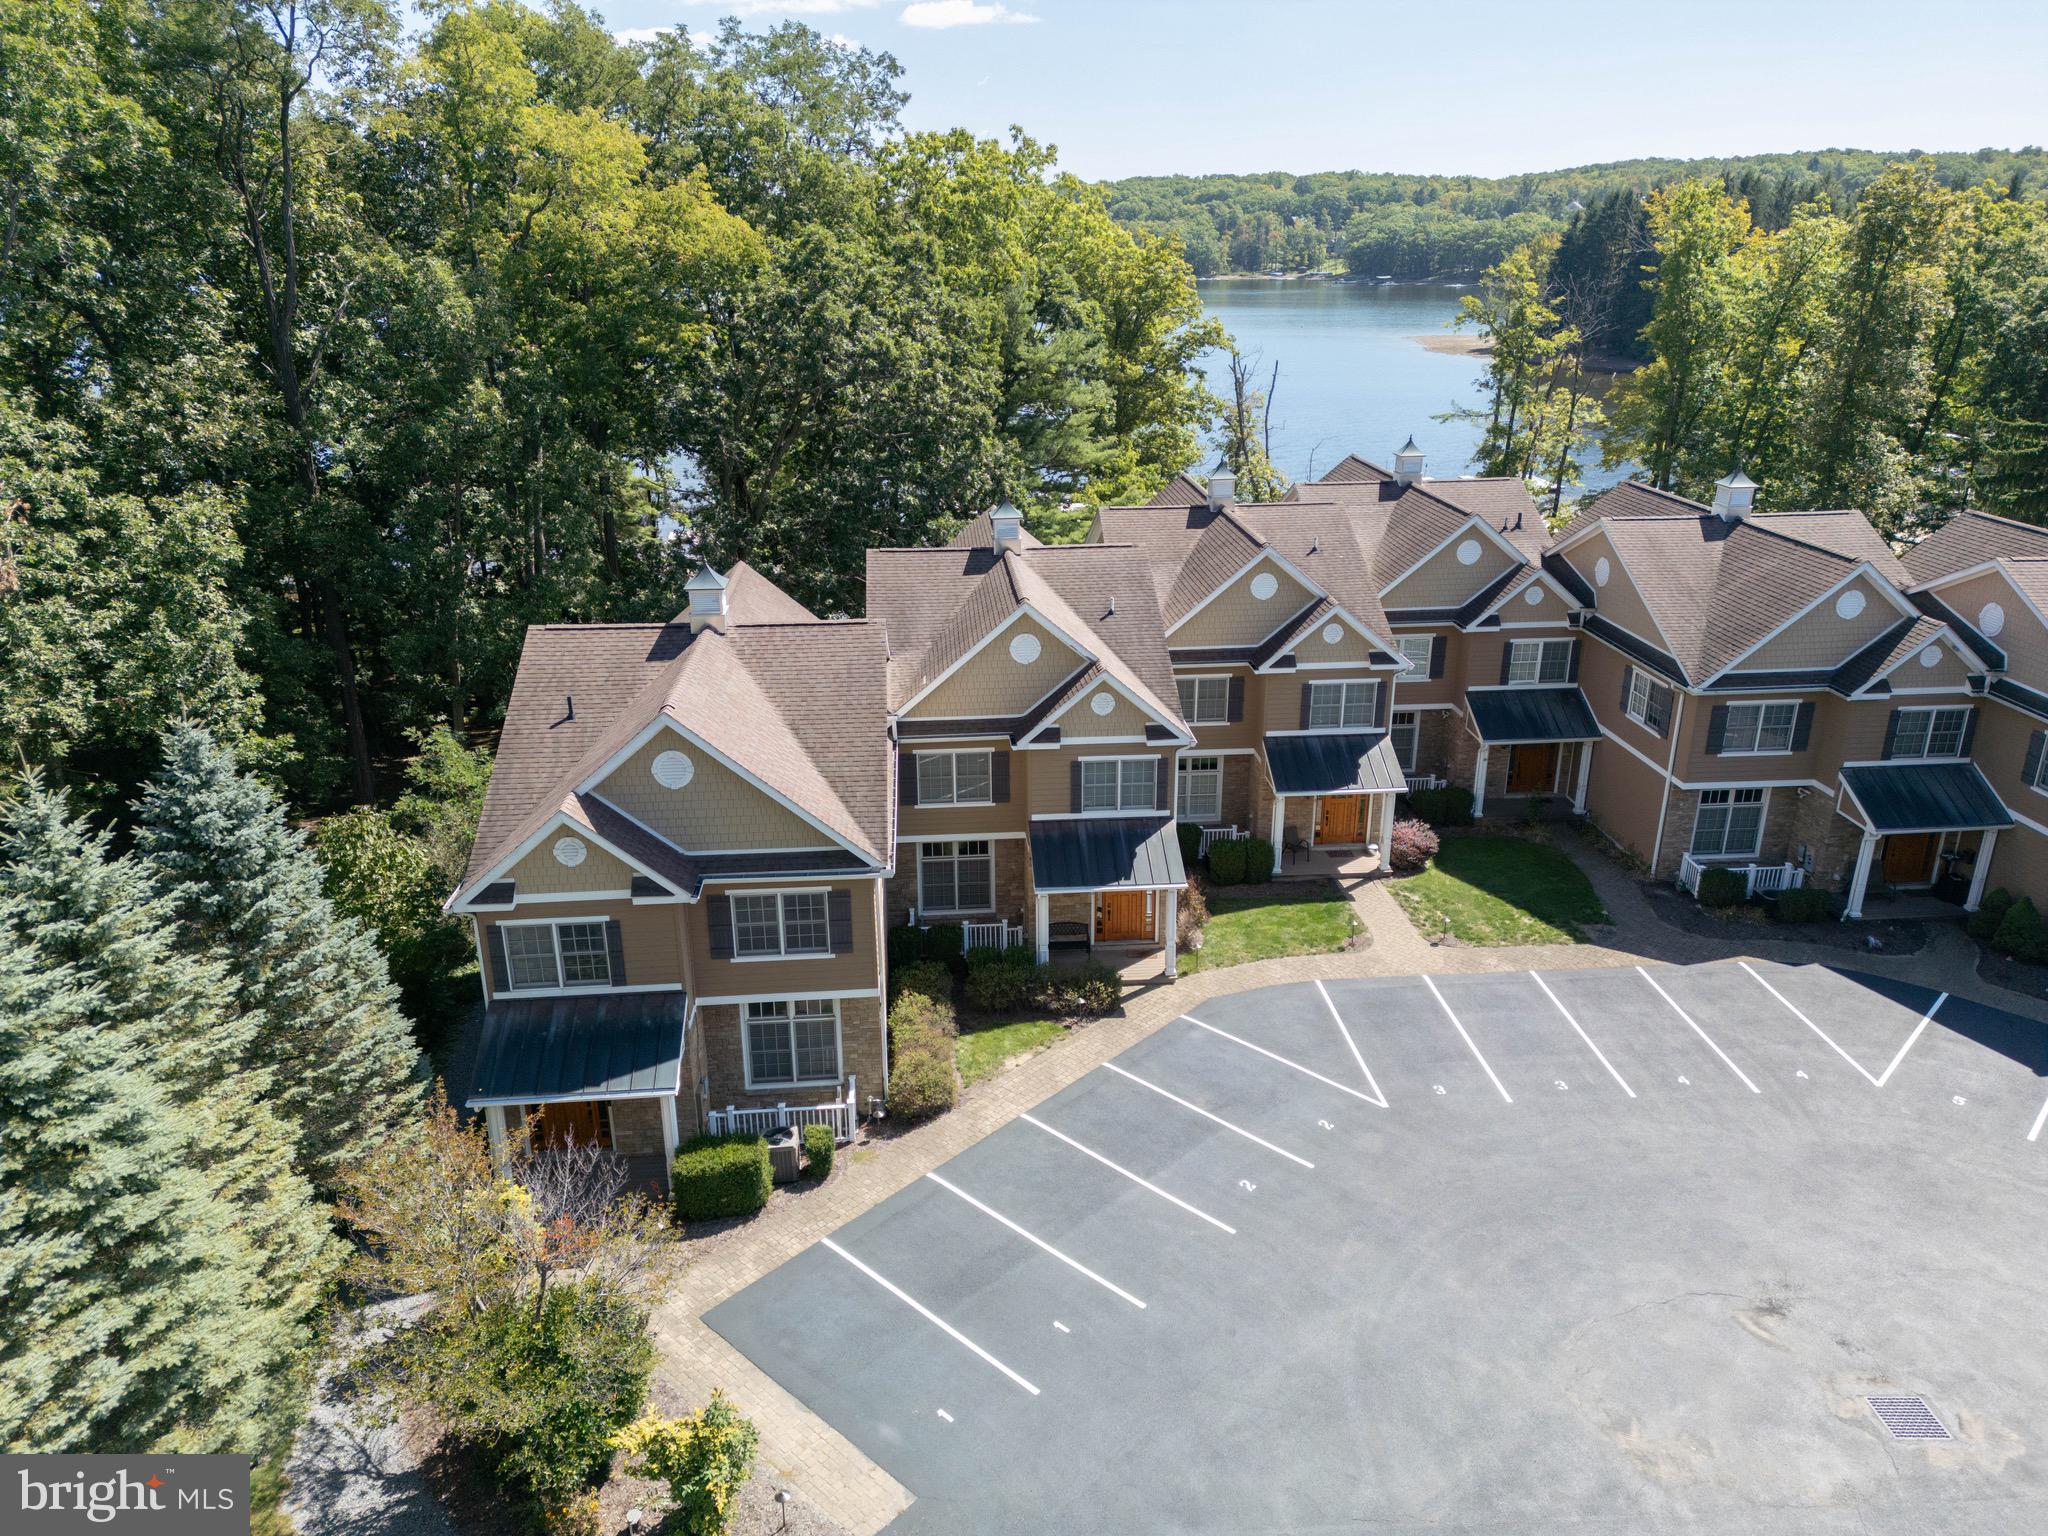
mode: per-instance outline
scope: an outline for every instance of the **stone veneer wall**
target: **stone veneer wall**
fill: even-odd
[[[991,840],[994,863],[993,912],[963,916],[1032,922],[1028,866],[1028,844],[1025,839],[1012,837]],[[905,842],[899,845],[896,873],[886,881],[885,894],[888,925],[906,923],[917,899],[917,844]],[[936,922],[950,922],[964,919],[940,914],[929,920]]]
[[[1762,839],[1756,861],[1765,864],[1797,862],[1800,846],[1805,845],[1812,861],[1807,884],[1832,891],[1844,889],[1852,875],[1861,836],[1859,829],[1837,813],[1834,799],[1820,791],[1809,791],[1802,800],[1795,788],[1779,786],[1770,790]],[[1700,792],[1673,789],[1666,814],[1663,842],[1652,877],[1673,880],[1690,843],[1699,808]]]
[[[707,1005],[699,1009],[697,1026],[703,1040],[704,1072],[710,1080],[709,1107],[720,1110],[729,1105],[771,1105],[784,1102],[813,1103],[825,1100],[831,1091],[824,1088],[772,1088],[749,1092],[745,1085],[745,1061],[741,1005]],[[884,1092],[886,1076],[880,1027],[882,1005],[873,997],[840,999],[842,1092],[846,1073],[857,1076],[861,1103]]]
[[[623,1157],[663,1157],[664,1151],[660,1106],[656,1099],[611,1100],[610,1113],[613,1152]]]

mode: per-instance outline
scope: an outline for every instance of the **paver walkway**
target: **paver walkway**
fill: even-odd
[[[1930,986],[1991,1006],[2048,1022],[2048,1000],[2028,998],[1982,982],[1975,973],[1976,948],[1955,924],[1936,924],[1920,953],[1903,956],[1773,940],[1766,930],[1732,929],[1726,938],[1678,931],[1652,913],[1631,873],[1567,836],[1557,842],[1590,877],[1614,923],[1603,943],[1489,948],[1433,945],[1420,937],[1382,881],[1345,882],[1372,942],[1365,950],[1277,959],[1201,973],[1128,996],[1121,1016],[1096,1022],[978,1087],[951,1113],[848,1158],[825,1187],[772,1207],[739,1231],[720,1234],[688,1257],[684,1277],[652,1321],[661,1355],[658,1373],[681,1401],[699,1404],[720,1386],[761,1429],[761,1464],[857,1536],[877,1531],[909,1505],[909,1492],[701,1322],[701,1314],[1172,1020],[1212,997],[1307,979],[1632,965],[1647,960],[1686,964],[1743,956],[1793,963],[1827,963]]]

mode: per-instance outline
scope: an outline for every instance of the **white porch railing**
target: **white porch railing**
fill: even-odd
[[[1234,825],[1218,827],[1202,827],[1197,857],[1205,857],[1213,843],[1221,841],[1242,840],[1250,835]]]
[[[1743,865],[1717,865],[1701,863],[1688,853],[1682,856],[1678,877],[1678,886],[1697,898],[1701,873],[1710,868],[1723,868],[1742,875],[1745,881],[1744,900],[1803,887],[1805,872],[1801,866],[1791,864],[1763,865],[1754,863]]]
[[[963,922],[963,952],[980,947],[1003,949],[1022,947],[1030,942],[1022,923],[1012,923],[1007,918],[990,922]]]
[[[712,1134],[763,1133],[789,1127],[823,1124],[832,1127],[836,1143],[845,1143],[852,1139],[858,1119],[857,1083],[854,1075],[848,1075],[844,1099],[815,1105],[756,1107],[729,1106],[724,1110],[711,1110],[707,1117],[709,1130]]]
[[[1444,787],[1444,782],[1440,775],[1431,774],[1407,773],[1405,777],[1408,790],[1436,790]]]

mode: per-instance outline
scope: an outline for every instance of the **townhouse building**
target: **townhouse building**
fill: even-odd
[[[969,941],[1153,957],[1172,978],[1184,867],[1178,824],[1271,841],[1276,870],[1308,848],[1381,848],[1410,785],[1466,785],[1479,817],[1521,816],[1532,802],[1582,813],[1656,877],[1690,883],[1716,864],[1842,891],[1850,917],[1886,892],[1929,891],[1973,908],[1990,883],[2048,898],[2048,737],[2048,532],[1963,512],[1901,559],[1857,512],[1759,513],[1739,473],[1706,506],[1630,483],[1609,491],[1553,536],[1518,480],[1431,477],[1411,440],[1386,468],[1354,456],[1274,504],[1238,504],[1228,474],[1176,479],[1146,506],[1102,507],[1082,543],[1043,546],[1008,506],[981,515],[946,547],[870,550],[864,619],[820,620],[747,565],[692,578],[687,611],[668,624],[541,626],[529,631],[470,868],[448,907],[473,923],[486,1001],[481,1052],[461,1096],[501,1136],[515,1119],[611,1146],[656,1179],[684,1135],[781,1119],[784,1106],[848,1131],[887,1091],[886,928],[897,923],[964,923]]]

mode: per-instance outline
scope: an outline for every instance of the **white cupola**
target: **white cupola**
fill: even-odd
[[[706,564],[685,584],[689,602],[689,622],[693,635],[709,628],[722,632],[726,629],[728,608],[728,582],[720,573]]]
[[[1403,446],[1396,452],[1394,478],[1396,483],[1405,487],[1417,484],[1423,479],[1425,458],[1423,452],[1417,445],[1411,435]]]
[[[1715,492],[1712,508],[1715,514],[1726,522],[1740,521],[1751,511],[1757,486],[1740,468],[1736,468],[1715,483]]]
[[[990,511],[994,547],[999,551],[1018,549],[1021,545],[1022,527],[1022,514],[1013,504],[1006,500]]]

